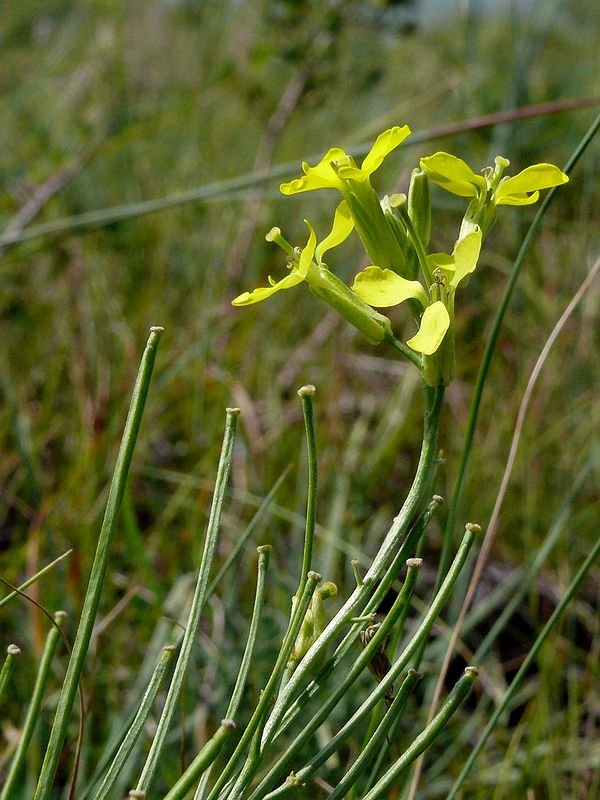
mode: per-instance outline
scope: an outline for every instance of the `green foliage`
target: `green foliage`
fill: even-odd
[[[411,167],[439,146],[418,136],[438,125],[518,106],[588,96],[598,89],[591,60],[600,12],[588,2],[512,4],[519,18],[450,9],[405,34],[393,3],[248,1],[90,3],[24,1],[3,7],[0,36],[3,48],[0,216],[17,240],[22,225],[32,236],[2,248],[0,406],[0,575],[17,584],[71,547],[75,551],[27,591],[50,610],[67,609],[66,635],[74,639],[140,349],[149,324],[166,328],[113,548],[83,683],[88,709],[79,787],[87,798],[100,786],[95,768],[139,704],[175,621],[184,622],[209,511],[225,405],[243,409],[214,572],[235,548],[265,496],[291,464],[283,483],[258,521],[208,607],[183,687],[181,725],[185,765],[216,732],[235,682],[254,599],[257,543],[274,544],[268,591],[247,692],[255,703],[277,655],[302,557],[305,502],[301,415],[294,388],[310,381],[318,386],[319,491],[314,564],[346,599],[354,583],[351,558],[368,567],[412,479],[421,433],[419,392],[413,369],[372,347],[302,286],[243,313],[229,307],[231,299],[283,265],[263,235],[275,220],[294,242],[305,240],[302,218],[331,219],[334,207],[327,197],[280,198],[277,183],[295,177],[301,157],[313,163],[331,142],[360,158],[377,132],[408,118],[415,133],[373,176],[374,186],[408,192]],[[562,531],[525,591],[520,612],[485,658],[485,688],[438,738],[420,787],[424,797],[445,797],[499,695],[597,539],[598,500],[592,488],[595,465],[575,499],[567,497],[597,435],[597,288],[591,287],[554,347],[534,397],[502,513],[492,561],[463,646],[474,652],[557,519]],[[599,790],[589,773],[599,754],[589,742],[591,695],[599,677],[595,584],[591,578],[543,650],[468,778],[468,797],[582,797]],[[597,254],[598,151],[595,143],[556,199],[526,257],[482,399],[462,507],[481,521],[488,520],[502,473],[521,393],[544,341]],[[462,288],[456,335],[462,346],[458,378],[450,386],[439,440],[447,461],[437,465],[435,491],[452,495],[471,391],[484,343],[531,212],[509,208],[488,236],[477,279]],[[515,173],[540,160],[563,165],[595,113],[582,109],[458,132],[438,144],[473,165],[489,163],[498,152],[510,157]],[[48,624],[39,610],[18,598],[2,609],[2,650],[15,641],[22,649],[2,704],[0,772],[8,764],[34,685]],[[49,693],[22,772],[23,797],[32,797],[68,656],[59,643]],[[451,253],[463,206],[435,186],[431,251]],[[177,742],[171,739],[156,778],[157,792],[174,785],[180,774]],[[427,708],[417,688],[405,707],[417,724],[399,728],[400,750],[425,723]],[[359,267],[359,249],[349,240],[330,260],[347,285]],[[56,786],[67,786],[77,735],[77,715],[72,716]],[[115,796],[134,785],[149,744],[143,734]],[[362,728],[342,745],[331,775],[340,777],[362,744]],[[438,564],[444,517],[429,529],[423,550],[426,566]],[[331,736],[356,709],[347,695],[332,714]],[[390,318],[405,340],[415,333],[414,322],[392,308]],[[424,671],[441,660],[434,641],[424,654]],[[356,688],[364,698],[374,687],[365,669]],[[235,719],[241,731],[252,713],[248,702]],[[155,214],[140,202],[161,197]]]

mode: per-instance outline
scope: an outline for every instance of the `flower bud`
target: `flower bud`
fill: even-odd
[[[430,239],[431,223],[431,208],[429,182],[427,174],[423,169],[415,168],[412,172],[408,195],[408,213],[413,223],[415,229],[424,247],[427,247]]]

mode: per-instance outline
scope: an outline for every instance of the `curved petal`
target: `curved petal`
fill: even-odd
[[[244,292],[232,301],[232,305],[237,306],[245,306],[259,302],[267,298],[281,290],[290,288],[302,282],[303,278],[297,271],[293,271],[278,282],[273,284],[269,287],[260,287],[250,292]]]
[[[450,320],[448,312],[444,304],[440,301],[436,301],[425,309],[421,319],[420,329],[416,335],[406,342],[413,350],[428,355],[435,353],[442,341],[450,325]]]
[[[299,275],[301,280],[304,280],[308,272],[310,264],[315,253],[316,243],[316,234],[311,224],[305,219],[304,221],[309,230],[309,238],[306,245],[302,250],[297,269],[292,271]]]
[[[481,230],[478,226],[477,228],[460,239],[456,242],[453,255],[454,257],[454,273],[450,281],[451,286],[455,288],[459,285],[463,278],[474,271],[478,262],[481,247],[482,237]]]
[[[361,181],[363,182],[368,181],[369,175],[359,168],[351,165],[345,165],[337,168],[337,174],[341,179],[346,180]]]
[[[318,263],[321,263],[324,253],[342,243],[349,236],[354,226],[354,224],[347,202],[343,200],[337,207],[335,212],[333,224],[330,232],[316,248],[315,252]]]
[[[415,298],[425,307],[428,301],[427,296],[420,282],[408,280],[389,269],[382,269],[376,266],[369,266],[355,277],[352,289],[360,298],[371,306],[380,307],[388,307],[396,305],[410,298]]]
[[[303,177],[295,179],[289,182],[280,184],[280,190],[283,195],[291,195],[307,191],[324,188],[341,188],[341,181],[331,163],[347,157],[345,152],[340,148],[331,148],[319,162],[313,167],[309,166],[306,162],[302,162],[302,168],[305,173]]]
[[[420,159],[420,167],[426,171],[433,182],[450,192],[462,197],[475,197],[481,192],[486,192],[487,188],[486,180],[482,175],[478,175],[461,159],[442,151],[439,151],[431,156]]]
[[[336,162],[349,159],[346,153],[342,148],[334,147],[329,149],[319,162],[313,167],[307,164],[307,162],[302,162],[302,168],[306,175],[307,174],[312,173],[326,177],[333,172],[331,165],[332,162]]]
[[[410,135],[411,131],[408,125],[401,126],[395,126],[385,131],[379,135],[370,151],[364,159],[361,166],[361,170],[368,175],[377,170],[387,155],[397,147]]]
[[[520,194],[511,194],[502,196],[499,200],[496,200],[496,205],[507,205],[520,206],[533,204],[539,200],[539,190],[529,194],[524,193]]]
[[[511,195],[520,195],[538,190],[552,187],[566,183],[570,179],[557,166],[547,163],[540,163],[526,168],[515,176],[504,179],[499,184],[495,192],[496,204],[502,204],[502,198]]]

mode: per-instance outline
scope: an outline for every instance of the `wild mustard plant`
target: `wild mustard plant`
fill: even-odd
[[[455,374],[455,294],[477,268],[483,240],[495,220],[498,206],[534,204],[541,189],[558,186],[569,178],[553,164],[536,164],[509,178],[503,175],[510,162],[502,156],[478,175],[462,159],[440,152],[423,159],[412,172],[407,194],[378,197],[370,179],[386,157],[410,135],[408,126],[395,126],[380,135],[360,166],[343,150],[334,147],[313,167],[303,163],[303,176],[280,186],[284,195],[331,188],[342,194],[329,234],[318,244],[315,228],[307,220],[308,238],[303,248],[293,247],[275,227],[266,236],[286,253],[289,274],[233,299],[234,306],[251,305],[303,283],[375,344],[387,343],[406,357],[422,373],[425,410],[421,451],[412,484],[364,576],[353,562],[357,585],[335,613],[329,611],[338,588],[312,569],[317,506],[317,463],[312,401],[314,386],[300,389],[309,455],[308,489],[303,557],[298,587],[289,607],[289,622],[270,673],[242,727],[237,720],[253,658],[265,596],[270,546],[259,547],[255,603],[245,648],[223,720],[181,775],[162,796],[164,800],[184,800],[194,790],[194,800],[263,800],[296,795],[352,734],[365,729],[368,718],[380,707],[383,716],[374,728],[369,725],[361,752],[330,793],[334,800],[348,796],[379,800],[403,781],[409,768],[441,732],[471,692],[478,670],[468,667],[430,722],[397,752],[391,746],[398,724],[421,675],[416,671],[432,629],[452,593],[480,529],[476,524],[466,523],[463,537],[450,566],[442,569],[422,617],[409,624],[409,612],[422,560],[415,556],[429,524],[443,500],[432,493],[443,392]],[[209,585],[235,437],[237,409],[228,409],[222,452],[195,591],[184,632],[159,653],[153,676],[133,715],[125,723],[119,739],[83,790],[83,800],[108,798],[114,792],[172,659],[178,653],[160,719],[131,797],[150,798],[164,753],[203,609],[225,570]],[[154,328],[142,361],[80,623],[34,798],[49,800],[89,644],[108,562],[109,551],[162,328]],[[469,201],[451,252],[428,252],[432,227],[430,182]],[[357,273],[351,288],[339,279],[322,259],[342,242],[355,230],[372,264]],[[357,681],[369,669],[377,680],[327,741],[314,748],[317,733],[343,699],[348,700]],[[390,318],[375,310],[405,304],[417,329],[405,344],[395,337]],[[391,588],[401,578],[401,586],[389,611],[377,622],[376,613]],[[12,662],[10,653],[0,676],[0,690],[9,682]],[[231,738],[235,746],[214,774],[213,768]],[[25,755],[20,747],[10,775],[16,775]]]
[[[360,166],[343,149],[334,147],[313,167],[303,162],[304,176],[282,184],[280,190],[285,195],[323,189],[336,189],[344,198],[336,210],[331,231],[319,246],[312,226],[308,221],[309,239],[304,249],[295,249],[282,237],[280,229],[274,227],[265,238],[278,244],[287,254],[290,274],[267,287],[244,293],[232,301],[239,306],[259,302],[279,291],[306,281],[313,292],[336,310],[374,343],[388,340],[421,369],[425,383],[432,387],[449,384],[455,373],[455,291],[477,267],[483,238],[495,221],[498,205],[530,205],[538,200],[540,190],[565,183],[569,178],[557,167],[546,163],[531,166],[512,177],[502,177],[510,162],[505,157],[497,156],[494,167],[486,167],[478,175],[461,159],[441,151],[422,159],[419,167],[412,172],[408,195],[377,196],[370,179],[387,156],[410,135],[409,126],[391,128],[380,135]],[[452,253],[427,253],[431,227],[431,210],[429,180],[456,195],[470,199]],[[324,265],[323,255],[344,241],[355,228],[373,264],[356,275],[351,291]],[[407,301],[419,329],[402,348],[393,335],[390,320],[373,309],[395,306]]]

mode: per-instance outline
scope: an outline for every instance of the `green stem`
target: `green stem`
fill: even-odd
[[[385,336],[384,340],[411,362],[422,374],[423,371],[423,364],[421,358],[405,344],[393,336],[393,334],[388,332]]]
[[[212,581],[207,591],[208,597],[212,596],[232,565],[236,560],[239,553],[259,524],[263,518],[287,475],[289,471],[288,466],[281,474],[263,500],[250,521],[241,535],[237,536],[235,543],[226,559],[215,577]]]
[[[60,629],[67,615],[64,611],[58,611],[54,616],[55,625],[51,627],[47,635],[34,686],[20,739],[12,760],[6,781],[0,795],[0,800],[10,800],[25,761],[26,754],[37,722],[44,694],[48,681],[52,662],[60,636]]]
[[[415,686],[422,676],[414,670],[410,669],[390,707],[370,740],[362,750],[356,760],[345,774],[327,800],[341,800],[346,797],[348,792],[376,756],[386,751],[385,742],[388,732],[395,728],[406,703]]]
[[[469,413],[456,484],[450,506],[447,524],[441,552],[436,584],[440,583],[449,562],[455,526],[460,511],[465,482],[483,390],[501,327],[514,289],[521,272],[527,252],[550,205],[554,199],[558,186],[549,191],[532,222],[519,250],[493,324],[492,330],[488,338],[477,377]],[[600,128],[600,115],[598,115],[590,127],[567,163],[563,171],[567,174],[571,173]]]
[[[209,795],[209,800],[215,800],[221,791],[232,777],[255,733],[263,723],[265,714],[282,677],[284,669],[298,634],[316,586],[322,577],[314,572],[309,572],[302,595],[297,602],[273,669],[256,707],[237,746]]]
[[[98,790],[94,796],[94,800],[104,800],[111,796],[115,783],[119,777],[126,762],[144,726],[149,713],[155,701],[163,680],[170,665],[176,649],[174,646],[167,646],[162,649],[161,655],[135,717],[124,738]]]
[[[264,602],[266,574],[268,569],[270,554],[272,549],[270,545],[263,545],[258,548],[259,555],[258,564],[258,574],[254,605],[246,646],[226,714],[226,720],[233,721],[238,711],[250,667],[263,606]],[[183,800],[191,788],[211,764],[207,760],[206,745],[197,755],[168,794],[165,800]]]
[[[372,620],[372,615],[386,595],[407,559],[413,552],[435,512],[443,500],[436,495],[425,511],[414,524],[384,576],[378,584],[376,589],[363,611],[362,617],[357,622]],[[339,665],[356,641],[362,628],[361,624],[354,624],[351,629],[337,647],[332,657],[323,666],[312,681],[294,702],[286,713],[276,735],[282,734],[296,718],[308,701],[316,696],[323,687],[325,680]],[[409,608],[408,603],[400,612],[396,626],[403,625],[402,621]],[[352,617],[353,622],[357,619]]]
[[[40,579],[60,562],[74,552],[70,549],[48,564],[28,579],[15,590],[12,591],[0,600],[0,610],[12,600],[31,585]]]
[[[331,712],[353,684],[368,666],[379,647],[384,643],[394,623],[404,608],[410,601],[418,572],[423,564],[420,559],[409,559],[407,574],[402,588],[393,605],[373,637],[354,663],[346,677],[329,696],[284,753],[259,786],[253,796],[257,798],[289,767],[296,753],[300,752],[304,744],[328,717]],[[295,775],[298,781],[303,782],[338,749],[341,744],[353,729],[345,726]],[[272,797],[280,796],[278,791],[272,793]],[[279,790],[284,791],[285,784]]]
[[[53,725],[33,800],[49,800],[52,787],[69,722],[75,697],[83,669],[101,596],[112,539],[116,526],[131,461],[141,422],[158,346],[164,328],[152,327],[144,352],[133,391],[130,407],[110,487],[108,499],[78,628],[60,695]]]
[[[546,624],[522,663],[518,671],[497,707],[475,746],[471,751],[459,775],[445,800],[454,800],[474,762],[481,751],[502,715],[505,711],[546,640],[560,619],[595,560],[600,554],[600,538],[599,538],[569,586],[564,596]]]
[[[381,579],[387,566],[398,549],[402,537],[406,532],[428,489],[435,458],[440,414],[444,391],[443,387],[432,388],[424,386],[425,398],[424,431],[420,456],[413,482],[401,510],[395,518],[383,542],[363,580],[362,586],[356,588],[343,606],[304,657],[288,683],[280,694],[266,723],[262,743],[263,750],[274,737],[281,720],[299,691],[302,682],[317,671],[322,653],[346,626],[351,618],[356,615]]]
[[[467,667],[464,674],[455,685],[444,703],[434,718],[403,754],[361,800],[378,800],[383,797],[390,797],[389,791],[418,756],[422,754],[432,743],[442,731],[451,717],[462,705],[471,691],[478,672],[474,667]]]
[[[317,476],[317,463],[316,442],[312,398],[315,392],[315,387],[311,385],[301,387],[297,392],[301,399],[306,434],[308,461],[308,475],[307,504],[305,530],[303,558],[298,590],[299,595],[306,582],[306,579],[311,566],[316,518]]]
[[[15,667],[15,658],[21,654],[21,649],[15,644],[10,644],[7,648],[7,654],[1,671],[0,672],[0,700],[1,700],[10,680]]]
[[[425,250],[420,237],[408,212],[407,208],[404,205],[399,208],[399,212],[404,223],[416,253],[426,284],[427,292],[433,284],[433,277],[430,271]]]
[[[177,662],[154,738],[136,787],[137,792],[148,792],[161,757],[170,725],[175,712],[194,643],[200,619],[206,601],[209,575],[213,560],[225,494],[232,461],[237,419],[240,410],[236,408],[227,408],[223,441],[201,561],[193,599]]]
[[[201,749],[188,769],[164,798],[164,800],[174,800],[174,798],[184,798],[192,787],[199,776],[208,769],[218,756],[226,740],[235,729],[235,722],[231,719],[226,718],[221,721],[221,725],[217,731]]]
[[[394,682],[406,667],[423,640],[428,636],[434,623],[448,599],[456,581],[465,564],[476,535],[480,530],[478,525],[467,524],[461,544],[442,586],[432,602],[419,628],[400,656],[393,664],[390,670],[382,679],[375,690],[364,700],[362,704],[322,751],[297,773],[297,778],[303,780],[332,754],[353,731],[378,702],[388,693]],[[261,800],[274,783],[290,766],[300,745],[304,742],[307,732],[312,732],[322,720],[318,711],[313,718],[264,777],[248,800]],[[331,709],[327,703],[325,707],[328,714]]]

